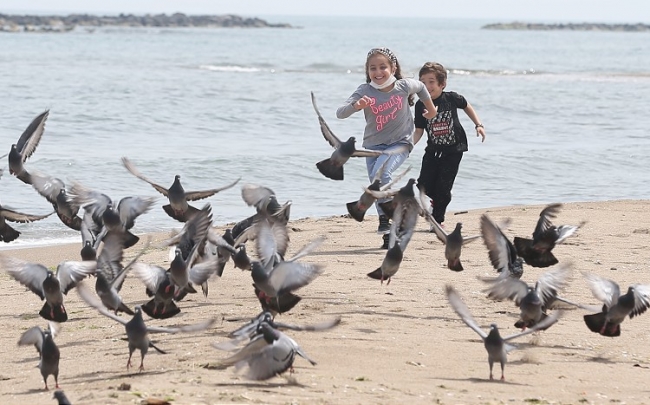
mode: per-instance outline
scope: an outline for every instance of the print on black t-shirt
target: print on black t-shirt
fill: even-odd
[[[446,146],[452,145],[456,143],[456,139],[454,131],[453,118],[452,111],[446,110],[448,111],[440,111],[434,119],[428,120],[427,124],[428,126],[428,132],[432,140],[435,145]]]

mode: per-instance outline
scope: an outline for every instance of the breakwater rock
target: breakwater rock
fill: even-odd
[[[273,24],[258,18],[251,18],[234,15],[187,15],[179,13],[169,15],[163,14],[148,14],[144,15],[122,14],[114,16],[100,16],[85,14],[73,14],[65,16],[21,15],[10,15],[0,14],[0,31],[11,32],[65,32],[73,30],[76,26],[95,27],[113,26],[136,27],[195,27],[218,28],[293,28],[290,24],[282,23]]]
[[[609,31],[632,32],[645,32],[650,31],[650,25],[641,23],[633,24],[616,24],[594,23],[568,23],[546,24],[536,23],[512,22],[510,23],[499,23],[484,25],[481,29],[506,30],[557,30],[580,31]]]

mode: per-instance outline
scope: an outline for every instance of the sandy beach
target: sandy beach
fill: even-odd
[[[300,357],[295,360],[293,373],[263,382],[248,381],[233,372],[209,367],[228,355],[210,346],[260,312],[260,306],[252,291],[250,273],[227,265],[222,278],[211,279],[208,298],[196,293],[180,302],[181,314],[168,320],[145,319],[148,325],[179,326],[217,317],[216,325],[203,333],[179,335],[154,334],[155,343],[169,354],[163,355],[150,351],[144,360],[145,372],[137,372],[139,355],[134,355],[134,368],[127,372],[128,349],[123,326],[87,306],[73,289],[65,298],[69,319],[56,339],[61,352],[59,384],[73,404],[133,404],[156,398],[178,404],[266,403],[273,404],[449,404],[592,403],[597,404],[650,403],[647,381],[650,377],[650,314],[623,321],[621,337],[609,338],[590,332],[583,322],[584,310],[568,308],[558,323],[546,331],[518,339],[518,349],[511,352],[505,370],[506,382],[488,380],[487,354],[477,334],[461,322],[445,300],[444,285],[450,282],[461,294],[481,328],[497,322],[503,335],[515,334],[518,309],[511,301],[496,302],[485,297],[483,282],[476,277],[496,276],[481,239],[465,246],[462,255],[463,273],[447,270],[443,247],[421,218],[399,270],[388,286],[365,275],[379,266],[384,256],[375,216],[369,216],[361,224],[345,216],[322,219],[303,219],[290,221],[290,254],[321,234],[328,238],[316,252],[300,260],[325,265],[324,274],[298,292],[304,299],[289,313],[277,316],[285,323],[306,324],[342,317],[339,327],[325,332],[288,332],[318,364],[314,367]],[[553,250],[561,263],[570,262],[574,271],[570,285],[561,295],[587,305],[601,305],[593,296],[581,272],[593,273],[617,281],[624,293],[632,283],[650,284],[650,201],[609,201],[564,204],[555,225],[587,223],[573,236]],[[35,349],[16,346],[20,334],[32,326],[48,326],[38,314],[43,302],[6,274],[0,274],[0,317],[3,326],[0,332],[0,393],[4,404],[52,403],[53,377],[48,380],[50,391],[44,391]],[[464,235],[479,234],[479,217],[485,213],[495,221],[512,218],[505,235],[530,237],[543,205],[494,208],[447,214],[447,229],[462,221]],[[53,267],[63,260],[78,260],[80,244],[5,250],[0,253]],[[142,282],[129,276],[120,294],[129,307],[147,302]],[[151,246],[140,260],[167,266],[167,250]],[[545,270],[524,265],[523,280],[532,284]],[[139,250],[138,245],[126,251],[127,260]],[[153,235],[154,244],[168,235]]]

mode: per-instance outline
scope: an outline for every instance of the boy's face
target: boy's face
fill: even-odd
[[[437,99],[442,93],[445,87],[445,83],[439,83],[434,73],[427,73],[419,77],[420,81],[424,83],[432,99]]]

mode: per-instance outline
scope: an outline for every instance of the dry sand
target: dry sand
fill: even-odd
[[[584,310],[567,310],[559,323],[536,337],[522,337],[518,350],[511,352],[505,372],[506,382],[488,381],[487,355],[477,335],[462,323],[448,305],[443,290],[446,283],[454,284],[483,328],[498,322],[504,336],[518,331],[513,325],[519,312],[512,302],[492,302],[481,291],[485,285],[476,276],[494,276],[485,247],[480,240],[466,246],[461,257],[466,270],[457,274],[446,268],[442,246],[421,219],[400,269],[388,286],[365,275],[380,265],[385,251],[379,249],[381,237],[375,234],[378,218],[370,216],[362,224],[345,217],[291,221],[291,253],[321,234],[328,238],[316,253],[301,260],[326,264],[325,273],[299,292],[304,300],[290,313],[277,318],[288,323],[311,323],[342,316],[340,327],[321,333],[297,332],[289,333],[318,364],[314,366],[297,357],[292,378],[276,377],[266,382],[248,382],[231,371],[203,368],[227,355],[212,348],[211,343],[225,340],[225,335],[261,311],[252,293],[250,273],[234,269],[229,263],[222,278],[211,281],[209,297],[197,294],[179,303],[183,313],[167,321],[147,320],[150,325],[183,325],[215,316],[220,320],[210,331],[193,335],[154,335],[155,341],[168,355],[151,352],[145,358],[145,372],[139,373],[136,368],[126,372],[128,350],[123,327],[86,306],[73,289],[65,298],[70,318],[56,340],[61,350],[60,385],[74,404],[110,404],[139,403],[147,398],[166,399],[175,404],[261,403],[281,404],[532,403],[650,403],[649,315],[625,320],[619,338],[607,338],[590,332],[583,323]],[[565,204],[555,223],[559,225],[589,221],[576,235],[554,249],[559,260],[573,262],[573,281],[564,293],[567,298],[590,305],[598,305],[580,272],[587,271],[615,280],[625,289],[631,283],[650,284],[650,201],[615,201]],[[52,391],[44,392],[35,349],[16,345],[19,335],[29,327],[48,324],[37,315],[42,301],[5,274],[0,274],[2,329],[0,333],[0,394],[3,404],[52,403]],[[486,213],[493,219],[513,218],[507,236],[530,236],[543,206],[516,206],[472,211],[461,215],[447,214],[447,228],[462,220],[465,236],[478,233],[480,215]],[[78,244],[6,251],[0,253],[52,266],[63,260],[78,260]],[[130,276],[122,289],[123,299],[131,306],[147,301],[140,281]],[[166,265],[166,251],[152,248],[141,260]],[[523,280],[533,283],[544,270],[526,266]]]

